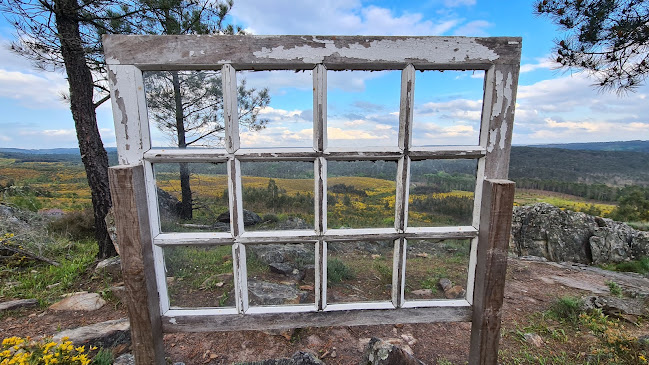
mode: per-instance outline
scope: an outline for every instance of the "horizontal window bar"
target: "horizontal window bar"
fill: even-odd
[[[377,309],[369,310],[349,310],[318,312],[307,312],[221,315],[215,314],[206,314],[196,310],[169,310],[162,316],[163,332],[205,332],[243,330],[259,330],[335,326],[376,325],[382,324],[413,323],[455,322],[461,321],[466,322],[471,320],[472,310],[471,306],[439,306],[426,308]]]

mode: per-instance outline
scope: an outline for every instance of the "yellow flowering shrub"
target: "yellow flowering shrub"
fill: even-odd
[[[3,339],[0,351],[0,365],[26,365],[39,364],[48,365],[52,364],[67,365],[89,365],[91,361],[88,357],[83,346],[75,347],[65,336],[60,343],[49,341],[34,341],[29,338],[10,337]],[[97,348],[90,348],[92,350]]]

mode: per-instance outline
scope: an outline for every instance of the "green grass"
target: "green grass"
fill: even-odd
[[[340,260],[336,258],[330,258],[327,263],[327,278],[330,283],[339,283],[343,281],[348,280],[355,278],[353,270]]]
[[[600,266],[607,270],[622,272],[633,272],[638,273],[644,275],[649,274],[649,257],[643,257],[637,260],[633,260],[619,263],[614,263],[604,264]]]
[[[549,314],[557,320],[561,322],[565,322],[574,324],[579,321],[579,316],[582,312],[581,303],[581,299],[574,297],[568,296],[564,296],[557,299],[550,307]]]

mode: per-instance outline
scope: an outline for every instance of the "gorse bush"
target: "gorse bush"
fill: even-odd
[[[552,305],[550,309],[550,314],[554,316],[558,320],[563,322],[567,322],[575,324],[579,321],[579,317],[582,312],[582,307],[580,298],[565,296],[557,299]]]
[[[61,343],[50,341],[33,341],[29,338],[12,337],[3,339],[0,355],[0,365],[24,365],[39,364],[48,365],[52,364],[67,365],[87,365],[92,362],[88,357],[83,346],[78,347],[74,347],[71,341],[64,337]],[[91,348],[92,351],[97,348]]]
[[[67,238],[75,240],[80,240],[94,237],[95,232],[94,221],[94,214],[90,208],[87,208],[82,211],[76,211],[65,214],[64,216],[51,222],[47,226],[51,232],[57,233]]]
[[[340,260],[336,258],[333,258],[327,261],[327,275],[329,283],[339,283],[345,280],[349,280],[355,277],[353,270]]]

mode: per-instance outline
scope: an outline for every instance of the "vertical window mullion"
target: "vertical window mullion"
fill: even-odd
[[[230,153],[236,152],[240,147],[239,127],[238,118],[237,92],[236,71],[230,64],[225,64],[222,68],[223,109],[224,117],[225,139],[225,148]]]
[[[322,64],[317,64],[313,71],[313,147],[316,152],[323,153],[327,147],[327,72],[326,67]],[[315,159],[314,168],[314,187],[315,191],[314,198],[315,230],[317,234],[321,235],[325,233],[327,228],[327,160],[323,157],[319,157]],[[323,310],[326,306],[326,288],[327,284],[326,279],[326,243],[321,239],[316,245],[316,273],[315,284],[316,304],[317,310]]]

